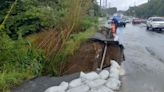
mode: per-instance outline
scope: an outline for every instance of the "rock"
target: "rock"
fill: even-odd
[[[68,87],[68,83],[67,82],[63,82],[58,86],[54,86],[49,88],[44,92],[65,92],[65,91]]]
[[[101,79],[105,79],[104,80],[108,78],[109,76],[109,72],[106,70],[102,70],[99,75]]]

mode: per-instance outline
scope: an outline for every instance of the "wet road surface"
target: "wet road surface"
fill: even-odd
[[[147,31],[143,24],[134,26],[130,24],[128,24],[121,35],[123,36],[123,43],[125,47],[125,54],[126,60],[123,65],[126,71],[126,75],[122,77],[123,85],[123,86],[120,92],[164,92],[164,33],[160,33],[149,31]]]

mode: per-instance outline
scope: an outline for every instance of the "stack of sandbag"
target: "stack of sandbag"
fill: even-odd
[[[102,70],[99,74],[95,72],[86,73],[82,72],[80,73],[80,77],[77,79],[75,79],[68,83],[67,82],[63,82],[58,86],[51,87],[46,90],[45,92],[112,92],[119,89],[121,85],[121,83],[119,79],[120,66],[119,65],[116,61],[111,61],[111,66],[110,71],[106,70]]]
[[[49,88],[44,92],[65,92],[66,89],[67,91],[68,87],[68,83],[67,82],[63,82],[58,86],[54,86]]]

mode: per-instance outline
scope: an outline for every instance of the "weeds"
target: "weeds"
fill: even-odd
[[[30,43],[22,39],[23,40],[14,41],[10,39],[7,35],[3,33],[0,37],[0,73],[0,91],[6,92],[8,90],[12,87],[20,83],[24,80],[31,78],[35,76],[41,75],[42,71],[44,67],[44,57],[41,51],[34,49]]]
[[[81,43],[87,40],[88,38],[89,37],[95,33],[96,31],[94,30],[97,30],[93,27],[91,28],[90,28],[84,32],[81,32],[77,34],[72,34],[69,39],[66,43],[62,50],[55,54],[57,55],[52,59],[54,60],[49,62],[51,63],[49,65],[52,67],[49,67],[49,72],[50,70],[51,74],[57,75],[61,75],[63,70],[64,69],[67,62],[67,58],[69,55],[73,55],[78,48],[80,47]]]
[[[46,12],[51,13],[51,11],[45,11],[45,10],[50,8],[48,7],[45,9],[41,9],[38,7],[39,10],[43,10],[39,14],[43,20],[41,20],[42,25],[47,25],[51,22],[50,24],[54,24],[53,22],[55,22],[56,27],[51,26],[51,28],[45,28],[46,31],[43,31],[35,36],[39,36],[37,38],[33,38],[33,42],[37,44],[34,47],[31,43],[31,42],[25,40],[21,38],[22,34],[21,32],[20,34],[20,38],[17,40],[11,40],[8,35],[7,36],[5,31],[0,31],[0,91],[9,91],[10,88],[21,83],[24,80],[32,78],[32,77],[41,75],[48,72],[48,73],[56,75],[60,75],[62,70],[64,67],[66,63],[67,56],[73,54],[79,48],[80,44],[84,41],[95,32],[94,26],[98,23],[97,18],[92,18],[87,15],[88,11],[90,8],[93,2],[93,0],[62,0],[62,4],[63,10],[61,8],[60,11],[59,11],[61,15],[55,15],[60,17],[57,22],[55,17],[52,21],[47,21],[47,20],[51,20],[51,17],[54,17],[55,12],[52,13],[50,18],[46,15]],[[33,30],[38,31],[34,28],[39,28],[40,26],[34,27],[36,26],[32,26],[22,25],[24,26],[20,28],[22,32],[26,32],[22,30],[30,31],[28,30]],[[34,18],[35,18],[37,13],[34,7],[29,9],[30,10],[34,8],[33,12],[28,10],[28,12],[24,13],[31,18],[30,16],[34,16]],[[35,24],[39,22],[40,24],[40,19],[39,21],[34,19],[35,20],[27,20],[29,24],[30,25],[31,25],[30,21],[31,22]],[[0,30],[4,29],[8,31],[13,31],[13,30],[8,29],[7,30],[5,25],[0,25]],[[14,28],[14,31],[16,34],[19,28]],[[6,25],[9,24],[12,26],[15,24],[15,20],[14,23],[10,24],[11,23],[6,23]],[[16,17],[21,20],[25,17]],[[32,3],[33,1],[24,0],[27,2]],[[46,18],[41,15],[47,16]],[[33,14],[34,11],[36,14]],[[39,50],[42,49],[43,51]],[[25,23],[27,23],[26,20]],[[53,4],[52,7],[54,6]],[[23,21],[18,21],[21,22]],[[11,28],[13,27],[8,27]],[[31,7],[31,3],[30,6]]]
[[[78,32],[85,31],[92,26],[97,23],[97,18],[94,18],[96,19],[87,16],[88,11],[91,7],[93,2],[92,2],[93,0],[69,0],[65,1],[66,9],[67,9],[66,16],[64,16],[59,24],[60,25],[54,28],[40,34],[38,38],[33,42],[37,43],[37,47],[42,49],[45,51],[46,55],[46,64],[48,68],[48,72],[52,73],[50,74],[59,75],[61,70],[62,69],[60,69],[64,63],[65,58],[68,54],[69,53],[73,53],[74,50],[78,48],[78,46],[81,42],[81,38],[79,37],[74,37],[74,39],[78,38],[76,43],[72,40],[70,40],[70,38],[73,34],[77,33],[76,34],[80,33],[78,35],[83,34]],[[68,43],[70,43],[73,45],[69,47]],[[75,46],[76,44],[77,46],[77,47]],[[73,42],[74,44],[72,44]]]

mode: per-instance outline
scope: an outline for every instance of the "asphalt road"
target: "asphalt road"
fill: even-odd
[[[134,25],[128,24],[127,26],[121,34],[123,43],[125,47],[125,54],[126,60],[123,64],[126,71],[126,75],[122,77],[123,86],[122,87],[120,92],[164,92],[164,32],[162,33],[160,33],[149,31],[148,32],[143,24],[138,25]]]

